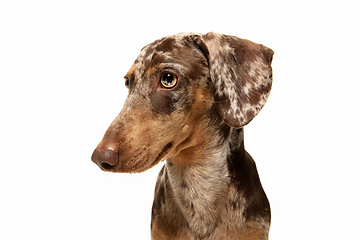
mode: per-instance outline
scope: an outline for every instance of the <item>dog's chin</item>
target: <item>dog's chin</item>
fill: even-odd
[[[103,171],[118,173],[140,173],[145,171],[151,168],[156,165],[161,161],[164,161],[171,150],[173,145],[172,143],[168,143],[157,155],[155,153],[153,156],[149,155],[146,155],[143,159],[137,160],[135,159],[131,161],[127,160],[119,161],[120,162],[116,165],[112,167],[106,168],[102,168]],[[127,164],[129,163],[135,163],[133,164]]]

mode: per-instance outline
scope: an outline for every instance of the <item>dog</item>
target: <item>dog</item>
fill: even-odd
[[[263,107],[268,98],[272,84],[272,72],[271,63],[274,52],[265,46],[237,37],[210,32],[206,34],[186,33],[166,37],[158,40],[144,47],[125,77],[125,84],[129,92],[123,108],[106,131],[103,138],[93,153],[91,158],[102,170],[112,172],[136,173],[145,171],[161,161],[167,160],[158,176],[155,190],[151,222],[151,236],[153,240],[204,239],[209,240],[252,239],[268,239],[271,216],[269,202],[261,184],[254,161],[244,148],[244,134],[243,127],[251,121]]]

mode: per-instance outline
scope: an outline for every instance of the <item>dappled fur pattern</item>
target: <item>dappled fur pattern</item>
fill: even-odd
[[[186,33],[163,38],[144,47],[125,77],[129,90],[129,94],[122,110],[109,127],[93,154],[92,159],[103,170],[115,172],[143,172],[163,160],[167,161],[159,174],[156,185],[152,212],[151,231],[152,239],[267,239],[270,225],[270,206],[260,182],[254,161],[244,148],[243,135],[243,127],[253,119],[263,107],[270,93],[272,78],[271,64],[273,51],[266,47],[241,38],[214,33],[203,34]],[[159,81],[164,74],[171,74],[177,78],[176,85],[170,89],[164,88]]]

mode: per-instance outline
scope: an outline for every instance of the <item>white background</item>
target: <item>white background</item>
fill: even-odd
[[[357,1],[201,1],[122,1],[38,1],[3,0],[0,4],[0,122],[1,160],[0,171],[0,239],[149,239],[151,207],[156,176],[162,164],[142,174],[116,174],[104,173],[90,161],[90,156],[110,123],[120,110],[127,94],[123,77],[143,46],[161,37],[182,32],[218,32],[252,40],[272,48],[275,52],[273,63],[274,82],[272,92],[265,108],[245,129],[245,146],[257,163],[260,176],[272,207],[272,224],[269,239],[360,239],[358,234],[360,209],[359,178],[359,102],[360,59],[359,6]]]

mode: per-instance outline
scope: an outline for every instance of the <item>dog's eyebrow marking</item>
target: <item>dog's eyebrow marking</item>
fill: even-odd
[[[178,71],[182,74],[185,74],[185,69],[183,65],[176,63],[161,63],[157,66],[160,68],[158,69],[163,71],[167,69],[173,69]]]
[[[229,239],[264,240],[268,239],[271,215],[269,202],[260,182],[255,163],[244,147],[244,132],[243,127],[251,121],[263,107],[268,98],[272,83],[272,73],[271,64],[273,51],[265,46],[232,36],[215,33],[202,34],[192,33],[183,33],[157,40],[145,46],[125,76],[131,86],[127,99],[122,110],[111,124],[92,155],[92,159],[103,171],[135,173],[145,171],[161,161],[167,161],[159,174],[156,182],[151,222],[151,236],[152,240],[171,239],[213,239],[231,240]],[[176,75],[176,87],[166,89],[160,85],[161,77],[168,73]]]

